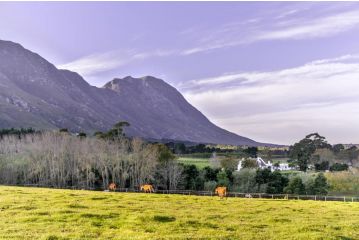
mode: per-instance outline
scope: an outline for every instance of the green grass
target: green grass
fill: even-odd
[[[222,200],[216,197],[208,197],[173,195],[98,192],[31,188],[9,187],[0,186],[0,239],[7,239],[267,239],[359,239],[359,203],[283,200],[269,200],[230,198]]]
[[[178,161],[181,163],[188,165],[196,165],[199,169],[203,169],[204,167],[209,166],[209,159],[207,158],[201,158],[183,157],[179,157]]]

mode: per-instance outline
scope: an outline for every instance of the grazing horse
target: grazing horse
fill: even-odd
[[[152,185],[148,184],[145,184],[140,186],[140,190],[146,192],[144,193],[149,193],[154,192],[154,189]]]
[[[215,194],[216,194],[222,199],[227,196],[227,188],[225,187],[217,187],[215,190]]]
[[[111,183],[111,185],[110,183],[108,187],[109,191],[115,191],[116,189],[116,184],[115,183]]]

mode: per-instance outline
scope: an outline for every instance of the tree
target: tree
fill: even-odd
[[[233,183],[235,191],[238,191],[246,193],[255,192],[257,191],[256,186],[256,170],[254,169],[245,168],[240,171],[237,171],[233,173],[233,179],[234,177]]]
[[[77,136],[81,138],[84,138],[88,135],[86,133],[82,132],[78,133]]]
[[[328,144],[324,137],[321,136],[317,133],[313,133],[308,135],[303,139],[297,143],[296,143],[292,146],[290,146],[290,157],[297,160],[297,163],[301,171],[306,171],[308,167],[308,163],[312,155],[316,150],[316,149],[325,148],[331,148],[330,144]]]
[[[260,189],[261,185],[268,183],[270,179],[271,171],[271,170],[266,168],[264,169],[257,169],[256,173],[255,180],[258,185],[258,192]]]
[[[337,144],[333,146],[333,151],[336,155],[337,154],[343,150],[345,149],[343,144]]]
[[[168,189],[176,189],[181,178],[182,174],[183,167],[178,164],[176,160],[176,157],[171,151],[168,147],[162,144],[157,144],[159,155],[158,159],[159,163],[156,170],[159,182],[159,184],[163,186],[163,188]]]
[[[116,139],[120,139],[125,136],[124,129],[124,127],[127,127],[131,125],[127,122],[125,121],[121,121],[117,123],[113,126],[113,128],[109,130],[106,134],[108,138],[115,140]]]
[[[199,172],[196,166],[197,165],[185,165],[183,166],[182,179],[182,184],[184,189],[191,190],[195,190],[196,188],[196,180],[199,175]]]
[[[308,194],[317,195],[327,195],[329,187],[327,180],[323,173],[319,173],[315,178],[314,181],[309,182],[307,192]]]
[[[279,194],[283,193],[284,188],[287,186],[288,182],[288,178],[283,176],[279,171],[273,171],[275,172],[271,173],[269,179],[266,192],[272,194]]]
[[[344,163],[345,164],[340,163],[336,163],[332,165],[329,170],[332,171],[347,171],[349,167],[348,165]]]
[[[229,187],[230,183],[230,181],[228,177],[226,172],[225,171],[222,171],[218,172],[217,176],[217,180],[218,186],[224,186]]]
[[[288,186],[284,188],[284,192],[290,194],[295,194],[300,195],[305,194],[305,185],[303,183],[301,178],[299,177],[293,177],[289,182]]]
[[[248,158],[242,161],[242,168],[257,168],[258,166],[257,162],[255,161],[257,160],[249,159]]]
[[[206,167],[202,169],[202,174],[203,172],[204,179],[206,182],[210,181],[214,182],[212,181],[217,181],[217,175],[220,170],[219,168],[215,169],[212,168],[208,166],[206,166]]]
[[[230,156],[231,157],[226,157],[221,159],[220,162],[222,168],[227,169],[233,171],[237,169],[238,164],[239,160],[235,158]]]
[[[243,151],[246,153],[251,157],[255,158],[257,157],[258,149],[257,147],[249,147]]]
[[[329,170],[329,163],[328,161],[324,161],[320,163],[315,163],[315,170],[318,171],[322,171]]]

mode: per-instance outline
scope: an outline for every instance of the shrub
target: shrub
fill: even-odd
[[[346,164],[337,163],[333,164],[330,168],[330,171],[347,171],[349,166]]]
[[[290,194],[299,194],[297,195],[305,194],[305,185],[303,183],[301,178],[299,177],[293,177],[289,182],[288,186],[286,188],[285,186],[284,192]]]
[[[252,193],[257,191],[256,180],[256,171],[255,169],[251,169],[245,168],[243,169],[242,169],[238,172],[234,172],[233,175],[233,187],[235,190],[236,191],[247,193]]]

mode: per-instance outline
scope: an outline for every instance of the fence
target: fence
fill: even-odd
[[[326,201],[332,201],[353,202],[359,202],[359,197],[345,196],[335,196],[313,195],[302,195],[280,194],[254,193],[253,193],[228,192],[226,197],[237,198],[246,198],[267,199],[271,199],[294,200],[303,200]],[[206,191],[182,190],[156,190],[153,194],[177,194],[184,195],[205,196],[216,196],[215,192]],[[80,190],[103,191],[103,189],[99,188],[86,189],[74,187],[63,187],[49,186],[33,184],[28,184],[26,185],[20,185],[26,187],[39,187],[48,188],[65,189]],[[117,188],[114,192],[128,192],[137,193],[142,192],[138,189],[122,188]],[[19,184],[15,186],[20,186]]]

